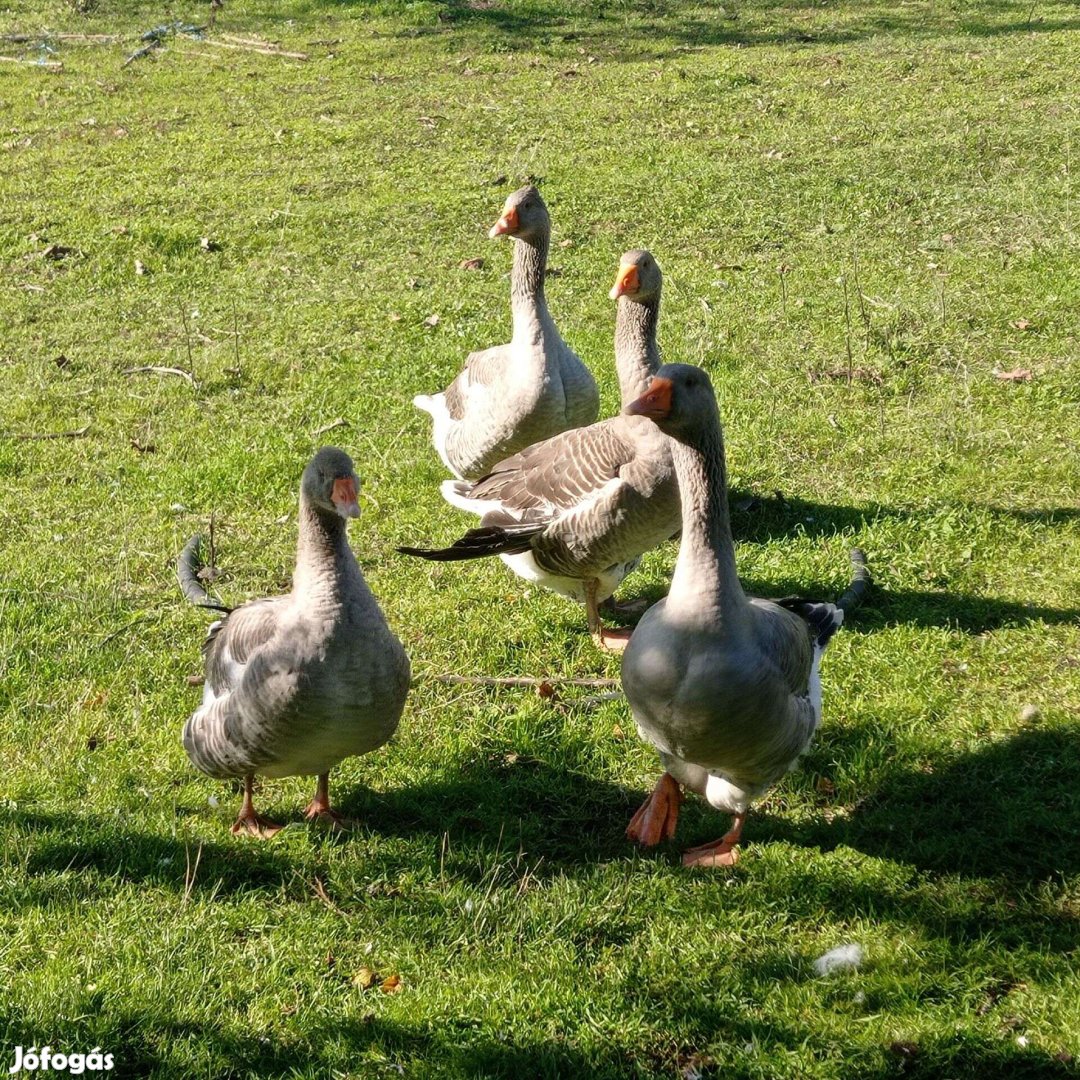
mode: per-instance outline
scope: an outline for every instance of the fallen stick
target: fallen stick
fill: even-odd
[[[542,686],[575,686],[591,688],[612,687],[620,686],[620,680],[603,678],[567,678],[503,677],[465,676],[450,674],[434,675],[435,681],[453,685],[497,686],[538,688]]]
[[[194,387],[195,381],[191,373],[179,368],[149,365],[150,366],[141,366],[124,369],[121,374],[128,375],[139,373],[151,373],[176,375],[185,379]]]
[[[286,51],[274,46],[212,39],[204,39],[203,44],[221,48],[259,53],[260,54],[294,59],[305,61],[309,58],[307,54]]]
[[[64,42],[70,42],[94,44],[112,44],[121,40],[118,35],[103,34],[53,33],[32,34],[26,33],[11,33],[0,36],[0,40],[12,43],[23,43],[53,40]]]
[[[318,436],[341,427],[349,427],[349,422],[343,418],[337,418],[337,419],[315,430],[313,435]]]
[[[10,62],[27,66],[39,67],[45,70],[58,72],[64,70],[64,66],[62,62],[54,61],[41,61],[0,55],[0,61],[6,62]]]
[[[90,429],[89,423],[79,429],[67,431],[39,433],[6,433],[1,437],[16,440],[26,441],[35,440],[46,440],[70,438],[79,438],[85,436]]]

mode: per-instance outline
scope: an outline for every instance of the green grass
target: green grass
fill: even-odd
[[[227,0],[218,31],[278,40],[306,63],[177,39],[124,67],[143,30],[170,20],[205,21],[205,5],[7,0],[0,30],[121,34],[114,45],[53,42],[63,72],[0,63],[0,523],[4,534],[0,608],[0,1056],[8,1069],[16,1044],[114,1053],[117,1077],[471,1077],[1067,1077],[1080,1069],[1080,605],[1078,192],[1080,15],[1066,0],[920,2],[480,3]],[[623,704],[438,684],[433,673],[614,676],[619,666],[588,642],[581,608],[526,588],[500,565],[426,566],[395,556],[395,544],[454,537],[464,520],[437,497],[441,470],[410,396],[445,384],[470,349],[506,339],[508,246],[484,238],[508,190],[538,176],[556,222],[549,301],[565,335],[596,371],[607,411],[616,407],[608,291],[622,249],[650,246],[667,274],[660,334],[667,358],[705,364],[722,398],[743,577],[761,595],[840,592],[852,541],[867,548],[879,587],[825,660],[825,721],[804,763],[751,815],[743,858],[734,873],[686,873],[674,849],[635,853],[621,831],[658,772]],[[294,824],[265,846],[228,836],[236,794],[192,771],[179,744],[206,619],[181,601],[171,570],[176,551],[216,513],[221,594],[231,603],[283,587],[292,565],[298,474],[315,446],[329,439],[352,452],[365,483],[365,513],[351,534],[367,575],[412,657],[416,682],[395,742],[336,771],[333,790],[365,827],[340,844],[298,824],[308,780],[264,784],[261,808]],[[812,959],[849,940],[867,950],[858,974],[816,979]],[[653,552],[622,593],[661,595],[677,550]],[[727,822],[688,801],[679,846],[713,839]],[[362,967],[403,978],[397,995],[353,985]],[[144,364],[192,370],[195,386],[174,375],[123,373]],[[36,59],[38,44],[4,42],[0,53]],[[84,428],[80,438],[17,439]]]

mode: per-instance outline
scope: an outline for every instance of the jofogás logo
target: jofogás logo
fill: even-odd
[[[15,1062],[8,1070],[9,1074],[40,1071],[61,1073],[66,1072],[70,1075],[80,1075],[86,1072],[108,1071],[114,1068],[114,1059],[111,1053],[102,1053],[100,1048],[96,1047],[89,1053],[75,1053],[67,1054],[54,1052],[50,1046],[24,1048],[20,1045],[15,1047]]]

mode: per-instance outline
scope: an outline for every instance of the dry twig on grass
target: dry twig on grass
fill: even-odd
[[[36,433],[5,433],[1,437],[14,440],[25,441],[31,441],[48,440],[83,437],[89,432],[90,424],[88,423],[81,428],[69,431]]]
[[[194,387],[196,386],[195,380],[191,373],[182,369],[170,367],[151,365],[123,369],[121,374],[128,375],[139,373],[151,373],[176,375],[185,379]]]

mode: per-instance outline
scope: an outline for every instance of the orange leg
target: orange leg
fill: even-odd
[[[252,775],[245,776],[243,801],[239,814],[230,831],[234,835],[248,834],[263,839],[268,839],[282,829],[281,825],[258,814],[253,807],[252,795],[254,779]]]
[[[734,817],[731,829],[718,841],[687,850],[682,857],[683,866],[715,867],[736,865],[738,857],[737,848],[746,817],[745,812]]]
[[[624,650],[632,633],[632,628],[609,629],[604,627],[600,617],[597,599],[598,582],[594,579],[585,582],[585,598],[588,627],[594,643],[603,650],[613,652],[620,652]]]
[[[626,830],[626,837],[645,846],[654,846],[662,840],[672,838],[675,832],[683,796],[677,781],[666,771],[658,781],[653,791],[632,818]]]
[[[334,831],[351,831],[355,826],[355,822],[331,808],[328,791],[328,773],[318,775],[315,796],[305,809],[304,815],[307,820],[324,822]]]

